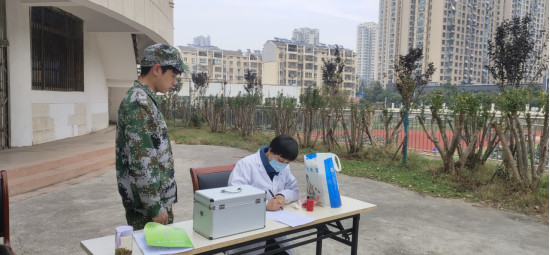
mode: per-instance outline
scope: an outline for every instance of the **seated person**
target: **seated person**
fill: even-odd
[[[271,211],[279,210],[286,204],[297,200],[299,193],[296,180],[290,171],[289,163],[295,160],[298,155],[298,144],[292,137],[283,134],[276,137],[272,140],[269,146],[262,147],[257,153],[248,156],[238,161],[228,180],[228,186],[241,185],[250,185],[266,191],[268,200],[266,206],[266,210]],[[263,245],[263,243],[259,243],[244,247],[232,251],[234,252],[249,249],[253,246]],[[265,251],[273,250],[279,248],[277,244],[275,247],[267,247]],[[293,254],[290,249],[285,252],[277,253],[278,254]],[[265,252],[261,249],[249,254],[255,254]],[[286,240],[285,236],[275,239],[277,241]],[[283,247],[289,243],[283,243]],[[268,243],[273,242],[271,239]]]

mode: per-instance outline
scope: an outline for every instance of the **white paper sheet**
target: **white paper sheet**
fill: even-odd
[[[145,255],[165,255],[178,253],[183,252],[194,249],[192,248],[181,248],[165,247],[151,246],[146,243],[145,233],[138,233],[133,235],[139,247],[143,253]]]
[[[279,210],[277,211],[267,211],[266,213],[266,217],[272,220],[277,221],[290,226],[293,227],[306,224],[315,221],[316,219],[314,218],[298,214],[289,211],[283,210]]]

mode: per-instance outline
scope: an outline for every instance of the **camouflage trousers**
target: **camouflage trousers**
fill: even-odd
[[[148,222],[153,222],[152,218],[146,215],[130,210],[126,209],[126,218],[128,225],[132,226],[134,230],[139,230],[143,229]],[[171,206],[170,208],[166,208],[166,209],[168,216],[168,224],[174,223],[173,222],[174,217],[173,212]]]

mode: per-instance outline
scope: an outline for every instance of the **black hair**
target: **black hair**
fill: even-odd
[[[166,71],[170,70],[177,75],[181,74],[181,71],[180,71],[172,66],[161,66],[162,71],[163,75]],[[146,76],[150,71],[152,67],[153,66],[141,66],[140,76]]]
[[[283,134],[274,138],[271,142],[269,146],[271,150],[271,152],[282,157],[283,158],[290,161],[294,161],[297,158],[298,154],[298,145],[295,139],[288,135],[284,134]]]

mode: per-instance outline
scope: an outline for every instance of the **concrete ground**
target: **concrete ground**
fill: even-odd
[[[378,209],[361,215],[359,242],[359,254],[549,254],[549,225],[523,215],[475,205],[461,200],[446,199],[420,195],[414,192],[388,184],[367,179],[338,175],[341,194],[378,205]],[[17,254],[85,254],[80,247],[80,241],[114,234],[115,227],[126,224],[119,195],[117,191],[114,164],[100,170],[100,175],[92,174],[67,181],[30,193],[15,196],[10,204],[11,232],[12,245]],[[213,146],[173,145],[173,151],[175,156],[176,176],[179,202],[174,207],[175,221],[182,221],[192,219],[192,189],[189,171],[190,167],[208,166],[234,163],[250,153],[241,149]],[[323,241],[324,254],[349,254],[349,248],[333,240]],[[302,192],[304,189],[304,166],[300,163],[292,163],[292,171],[298,180]],[[296,254],[314,254],[314,243],[294,250]]]

